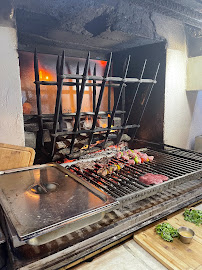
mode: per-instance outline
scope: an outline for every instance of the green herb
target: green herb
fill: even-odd
[[[200,210],[189,209],[185,209],[184,214],[183,212],[184,218],[184,220],[191,222],[198,226],[202,224],[202,211]]]
[[[166,240],[164,241],[172,242],[174,237],[178,237],[179,235],[177,229],[173,228],[169,223],[164,223],[157,225],[155,228],[156,233],[160,235],[162,239]]]

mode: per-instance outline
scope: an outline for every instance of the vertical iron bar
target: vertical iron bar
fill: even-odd
[[[79,104],[78,106],[79,102],[79,79],[76,79],[76,97],[77,111],[79,106]],[[80,75],[79,74],[79,61],[77,64],[76,70],[76,74]]]
[[[63,123],[62,108],[62,103],[61,101],[60,108],[59,117],[59,121],[60,131],[63,131]],[[58,54],[56,66],[57,81],[57,85],[58,85],[59,77],[58,78],[59,74],[60,59],[59,55]]]
[[[57,77],[58,77],[57,88],[57,94],[55,108],[54,120],[53,127],[53,134],[55,135],[57,132],[57,126],[59,118],[59,114],[61,109],[61,98],[63,83],[64,63],[65,65],[65,52],[63,51],[62,55],[60,68],[59,73]],[[55,145],[56,140],[56,136],[55,136],[53,137],[52,138],[52,151],[51,155],[53,158]]]
[[[87,57],[86,60],[84,69],[80,92],[79,95],[79,101],[77,110],[75,118],[74,129],[73,127],[73,132],[76,132],[77,130],[80,119],[81,105],[82,107],[83,96],[85,88],[87,76],[88,72],[90,56],[90,52],[89,52]],[[70,155],[72,152],[72,148],[73,150],[74,143],[76,136],[77,135],[73,134],[70,147]]]
[[[120,85],[120,89],[118,98],[115,104],[114,104],[110,120],[110,126],[109,124],[110,130],[107,131],[105,139],[104,146],[105,148],[105,145],[108,139],[109,134],[111,130],[111,127],[115,114],[116,111],[121,97],[123,89],[125,86],[125,84],[124,79],[126,78],[129,66],[130,61],[130,57],[132,56],[129,55],[127,60],[126,63],[126,64],[123,76],[123,80]]]
[[[138,125],[139,126],[143,116],[148,102],[153,89],[155,83],[154,83],[156,80],[158,73],[160,65],[160,62],[157,67],[157,68],[153,81],[154,79],[154,81],[151,86],[149,93],[144,105],[142,113],[139,120]],[[135,140],[134,139],[137,133],[138,127],[136,127],[133,135],[131,140]]]
[[[124,128],[125,128],[129,120],[130,115],[132,111],[133,106],[137,95],[138,93],[141,82],[141,80],[143,77],[143,76],[145,69],[147,61],[147,59],[145,59],[145,60],[142,70],[139,83],[138,84],[135,92],[133,98],[129,111],[127,117],[124,122],[123,125]],[[120,133],[117,138],[117,144],[119,143],[123,134],[125,130],[125,129],[122,129],[120,132]]]
[[[76,79],[76,110],[78,110],[79,104],[79,92],[80,94],[79,87],[79,79]],[[76,69],[76,74],[79,75],[79,61],[78,61]],[[79,129],[80,127],[80,120],[79,122]]]
[[[96,80],[93,80],[93,112],[95,112],[96,102]],[[93,75],[96,76],[96,63],[94,67]]]
[[[106,78],[108,77],[111,66],[112,57],[112,53],[110,53],[110,56],[106,66],[103,78],[101,87],[98,99],[97,105],[95,110],[95,114],[93,120],[93,122],[91,130],[94,130],[96,125],[98,115],[102,99],[106,83]],[[90,147],[90,145],[93,139],[93,132],[92,132],[89,137],[89,142],[88,147]]]
[[[124,86],[122,92],[122,97],[121,108],[122,112],[125,111],[125,90],[126,86]],[[123,125],[124,121],[124,113],[122,113],[121,116],[121,125]]]
[[[111,85],[109,85],[108,88],[108,129],[110,124],[111,110]],[[112,77],[112,67],[110,70],[110,75],[108,76]],[[110,80],[108,83],[111,84]]]
[[[38,60],[37,51],[35,47],[34,58],[34,67],[35,75],[36,89],[37,107],[38,119],[39,131],[38,142],[38,146],[40,149],[43,145],[44,146],[43,129],[42,108],[41,110],[41,96],[40,92],[39,75]]]

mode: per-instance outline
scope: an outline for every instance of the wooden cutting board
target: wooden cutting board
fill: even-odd
[[[134,240],[148,252],[169,269],[180,270],[191,270],[193,269],[198,270],[202,270],[202,226],[197,226],[194,224],[184,220],[183,214],[184,210],[181,210],[167,217],[167,220],[163,219],[148,226],[138,231],[134,235]],[[167,242],[163,240],[160,236],[156,234],[155,230],[155,226],[163,222],[167,222],[177,229],[181,226],[185,226],[190,228],[194,230],[195,235],[190,244],[186,244],[182,243],[179,239],[175,238],[173,242]]]
[[[4,144],[0,143],[0,170],[4,170],[17,168],[30,166],[33,165],[35,154],[35,153],[34,149],[27,147],[17,146],[8,144]]]

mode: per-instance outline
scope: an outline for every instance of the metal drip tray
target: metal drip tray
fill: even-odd
[[[45,165],[35,166],[15,170],[5,171],[0,177],[0,200],[5,213],[15,229],[18,236],[21,241],[27,241],[31,238],[41,236],[56,230],[60,233],[52,238],[56,238],[68,233],[73,230],[92,223],[100,220],[105,212],[114,208],[119,203],[100,190],[84,180],[74,176],[68,170],[57,164],[47,164]],[[30,244],[38,244],[31,241],[31,240]],[[64,229],[66,225],[66,231]]]

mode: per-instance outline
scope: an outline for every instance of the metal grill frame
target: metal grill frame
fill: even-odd
[[[199,181],[190,181],[190,183],[181,185],[180,190],[172,189],[170,191],[163,194],[157,194],[149,199],[142,200],[140,203],[135,203],[126,209],[124,210],[117,210],[114,214],[111,211],[100,223],[89,226],[83,231],[80,230],[65,237],[65,241],[67,244],[66,248],[60,250],[47,255],[48,256],[39,256],[39,258],[31,260],[22,258],[20,250],[16,250],[21,256],[18,257],[11,255],[16,260],[13,260],[17,269],[25,270],[28,266],[34,269],[41,269],[42,265],[49,269],[57,269],[62,267],[67,268],[72,263],[83,258],[84,261],[87,256],[119,240],[132,236],[132,234],[139,229],[152,223],[174,212],[202,199],[202,192],[201,194],[202,187],[194,189],[192,184]],[[193,188],[188,192],[185,190],[189,190],[189,186]],[[117,221],[116,217],[117,217],[121,220]],[[139,211],[133,210],[139,208]],[[59,238],[58,243],[61,243]]]
[[[149,186],[145,185],[145,187],[140,190],[132,192],[122,196],[115,196],[118,201],[120,202],[119,207],[126,207],[130,204],[144,199],[154,195],[168,190],[185,183],[189,181],[197,179],[202,178],[202,154],[201,156],[201,160],[195,159],[192,157],[195,152],[193,151],[189,151],[171,146],[167,145],[163,145],[163,149],[146,148],[142,149],[146,152],[153,151],[166,157],[172,157],[177,162],[179,158],[186,161],[187,160],[191,162],[196,162],[194,169],[187,173],[183,173],[183,169],[182,170],[182,175],[173,178],[167,181],[157,185]],[[116,185],[114,184],[113,186],[109,186],[109,190],[112,189],[108,193],[113,196],[112,193],[116,194]],[[135,165],[133,166],[134,170],[137,168],[141,168],[144,174],[145,173],[144,168],[140,167],[145,164]],[[186,164],[184,170],[191,169],[192,164],[189,169]],[[65,166],[71,168],[71,163]],[[107,192],[107,188],[103,188],[104,191]],[[85,175],[85,180],[88,181],[88,179]],[[90,181],[93,185],[93,180],[89,180]],[[178,154],[172,153],[178,151]],[[178,176],[179,174],[179,168],[178,170]],[[82,175],[81,171],[79,175]],[[173,176],[175,173],[173,171]],[[152,170],[151,168],[151,172],[153,172]],[[104,177],[100,177],[104,179]],[[196,155],[197,158],[197,152]],[[85,159],[82,160],[85,161]],[[147,168],[146,173],[148,169]],[[154,159],[155,161],[155,156]],[[72,176],[72,171],[71,174]]]

